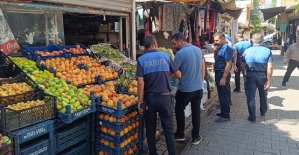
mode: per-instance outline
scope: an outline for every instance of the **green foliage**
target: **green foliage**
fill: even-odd
[[[273,17],[268,20],[269,24],[270,23],[275,25],[276,21],[276,16]],[[272,0],[271,7],[272,8],[276,7],[277,3],[277,0]]]
[[[295,0],[296,2],[294,7],[295,9],[295,11],[299,11],[299,0]]]
[[[254,33],[259,33],[262,29],[260,14],[260,10],[259,5],[260,7],[259,0],[253,0],[254,9],[252,11],[251,9],[250,20],[251,25],[253,28],[251,30],[252,35]]]

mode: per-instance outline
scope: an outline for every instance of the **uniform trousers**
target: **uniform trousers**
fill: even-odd
[[[220,83],[220,81],[223,75],[223,72],[221,72],[215,71],[215,80],[217,88],[218,97],[220,102],[220,107],[222,116],[225,118],[230,118],[230,111],[231,95],[231,91],[230,82],[231,74],[229,73],[226,78],[226,81],[225,86],[221,86]]]

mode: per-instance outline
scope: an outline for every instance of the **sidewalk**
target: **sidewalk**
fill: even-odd
[[[196,146],[192,145],[190,140],[180,155],[263,155],[299,155],[299,103],[298,99],[299,93],[299,73],[297,69],[295,69],[286,87],[282,87],[281,84],[283,77],[286,71],[286,66],[283,66],[283,59],[278,51],[272,51],[274,56],[274,70],[273,77],[268,95],[268,99],[269,109],[264,117],[257,115],[257,119],[256,123],[252,123],[247,120],[248,114],[246,99],[244,92],[240,93],[236,93],[232,92],[232,100],[233,104],[231,107],[231,122],[219,123],[213,121],[218,117],[214,115],[220,110],[214,110],[210,115],[206,121],[202,122],[201,130],[202,142]],[[259,115],[259,98],[257,93],[256,101],[257,113]],[[231,79],[232,84],[231,85],[233,90],[235,80]]]

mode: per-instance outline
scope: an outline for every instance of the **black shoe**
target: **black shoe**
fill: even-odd
[[[179,136],[175,133],[174,132],[174,137],[175,141],[185,141],[185,136]]]
[[[202,141],[202,137],[200,135],[198,138],[192,139],[192,143],[193,145],[197,145]]]
[[[208,95],[208,99],[212,98],[211,97],[211,93],[209,91]]]
[[[227,118],[221,117],[217,119],[216,118],[215,122],[219,122],[220,123],[226,121],[230,121],[230,118]]]
[[[240,93],[242,91],[240,89],[236,89],[236,88],[232,90],[235,92]]]
[[[216,113],[216,116],[222,117],[223,114],[221,113]]]
[[[257,120],[251,119],[253,118],[248,117],[248,120],[253,123],[257,122],[255,121]]]
[[[265,116],[265,113],[261,113],[261,116]]]
[[[282,86],[286,86],[286,82],[285,84],[283,81]]]

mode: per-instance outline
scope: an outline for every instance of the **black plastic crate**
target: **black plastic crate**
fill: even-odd
[[[90,120],[89,116],[87,116],[70,124],[66,124],[61,122],[60,120],[56,120],[56,124],[55,139],[55,147],[56,153],[59,152],[60,152],[84,140],[89,140],[90,136]]]
[[[20,74],[24,72],[16,65],[12,62],[11,63],[2,65],[0,67],[0,78],[4,79],[11,78],[15,77]]]
[[[57,155],[90,155],[90,146],[92,145],[90,141],[84,140],[80,142],[58,153],[55,154]]]
[[[5,107],[0,107],[1,113],[0,117],[1,127],[6,129],[10,131],[19,129],[28,126],[47,120],[51,119],[56,117],[56,98],[53,96],[44,93],[40,91],[39,91],[29,98],[15,102],[11,103],[12,104],[23,101],[25,102],[27,101],[38,100],[44,100],[45,104],[25,109],[21,110],[12,110]]]
[[[3,142],[2,146],[0,148],[0,155],[9,155],[9,153],[11,153],[10,155],[14,155],[15,153],[15,144],[16,136],[12,133],[5,130],[1,128],[0,127],[0,132],[2,135],[2,137],[7,136],[8,138],[7,140]]]
[[[16,77],[2,80],[0,80],[0,85],[7,84],[9,84],[21,82],[25,82],[32,87],[32,91],[31,89],[30,91],[18,94],[9,96],[0,97],[0,101],[1,105],[7,105],[13,102],[15,102],[26,99],[30,97],[35,94],[38,90],[38,85],[28,76],[24,73],[22,73]]]

